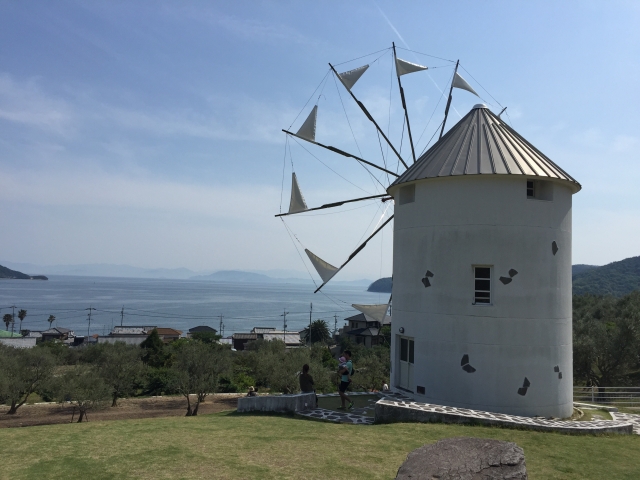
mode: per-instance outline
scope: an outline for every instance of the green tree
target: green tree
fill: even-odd
[[[368,391],[375,390],[381,390],[382,385],[389,382],[389,369],[384,359],[374,353],[373,354],[362,357],[357,364],[357,374],[353,376],[352,380],[357,385]]]
[[[8,331],[8,329],[9,325],[13,322],[13,318],[11,314],[9,313],[3,315],[3,321],[4,322],[6,326],[6,330]]]
[[[52,324],[55,322],[56,318],[54,315],[49,315],[47,322],[48,320],[50,327],[48,328],[52,328]]]
[[[284,343],[280,340],[267,341],[259,340],[251,344],[246,355],[246,362],[250,367],[250,373],[256,379],[256,383],[269,388],[272,392],[293,393],[299,391],[299,375],[304,364],[308,364],[310,368],[310,373],[313,377],[317,391],[328,392],[335,390],[336,374],[323,365],[323,357],[326,347],[316,344],[309,348],[303,348],[287,349]]]
[[[99,373],[105,382],[111,389],[112,407],[116,407],[118,399],[135,393],[135,388],[142,375],[144,366],[141,360],[141,351],[137,346],[127,345],[121,341],[114,344],[99,344],[89,348],[95,352],[95,364]]]
[[[140,345],[143,351],[142,359],[144,363],[154,368],[166,367],[170,356],[165,350],[165,346],[156,329],[154,328],[146,339]]]
[[[19,333],[23,332],[22,331],[22,323],[24,319],[27,315],[27,311],[23,309],[20,309],[18,313],[18,316],[20,320],[19,329]]]
[[[69,402],[79,409],[78,424],[87,418],[87,411],[101,407],[112,396],[111,388],[107,385],[95,366],[81,364],[67,370],[64,374],[57,378],[57,397],[60,402]]]
[[[310,324],[310,326],[304,329],[301,336],[305,344],[312,343],[329,343],[332,337],[327,324],[323,319],[317,319]]]
[[[208,344],[217,343],[220,339],[222,337],[215,332],[196,332],[191,335],[191,339],[194,340],[200,341],[204,343],[210,343]]]
[[[181,344],[177,349],[171,369],[173,385],[176,390],[187,399],[187,411],[186,416],[197,416],[199,406],[209,394],[215,393],[221,376],[229,373],[231,369],[231,350],[225,346],[214,344],[209,344],[198,341],[191,341]],[[192,408],[190,394],[196,394],[195,404]]]
[[[47,380],[51,377],[55,362],[53,357],[48,351],[41,349],[16,349],[11,347],[1,346],[0,351],[0,362],[2,366],[0,373],[0,397],[11,406],[7,414],[15,414],[19,408],[26,402],[30,394],[34,392]]]
[[[573,359],[575,379],[600,387],[630,383],[629,374],[638,368],[640,356],[640,292],[635,292],[619,299],[613,297],[581,296],[573,296]]]

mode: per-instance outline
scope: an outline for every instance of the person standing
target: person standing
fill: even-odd
[[[337,407],[340,409],[345,409],[346,402],[349,401],[348,409],[352,409],[354,405],[353,401],[346,393],[350,385],[351,381],[351,376],[353,372],[353,364],[351,358],[351,352],[348,350],[346,350],[342,353],[346,360],[346,362],[343,367],[339,370],[339,374],[341,374],[341,381],[339,387],[339,393],[341,400],[341,407]]]
[[[299,377],[300,387],[302,393],[315,393],[314,382],[313,377],[309,373],[309,369],[310,369],[308,364],[304,364],[302,368],[302,372]],[[317,408],[318,402],[317,395],[315,395],[315,402]]]

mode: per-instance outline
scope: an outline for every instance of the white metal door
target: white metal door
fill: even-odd
[[[400,337],[399,354],[399,371],[398,386],[408,390],[412,390],[411,385],[413,376],[414,354],[414,340],[406,337]]]

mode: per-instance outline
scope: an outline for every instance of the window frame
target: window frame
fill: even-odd
[[[473,280],[473,290],[474,292],[472,305],[481,306],[493,306],[492,286],[493,266],[489,265],[478,264],[472,266]],[[477,288],[477,281],[489,281],[489,286],[488,290],[479,288]],[[488,277],[484,276],[478,276],[477,269],[488,269]],[[487,302],[477,300],[482,298],[488,298]],[[478,296],[478,293],[484,294],[488,293],[488,297],[483,296],[485,295]]]

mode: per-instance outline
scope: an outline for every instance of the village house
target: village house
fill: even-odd
[[[384,343],[383,337],[379,334],[382,327],[391,325],[391,316],[386,314],[382,322],[363,313],[358,314],[344,319],[347,323],[339,332],[339,336],[346,337],[353,343],[364,346],[368,348]]]
[[[194,333],[206,333],[217,334],[217,330],[209,326],[208,326],[200,325],[202,326],[197,326],[192,328],[188,330],[187,335],[186,333],[187,338],[191,338]]]
[[[60,327],[55,327],[49,329],[42,332],[42,341],[50,341],[57,340],[68,344],[72,344],[76,335],[72,330],[66,328]]]
[[[287,348],[293,348],[301,346],[301,341],[300,332],[292,331],[281,331],[271,327],[255,327],[248,333],[234,333],[232,336],[232,344],[234,349],[238,351],[244,350],[246,343],[260,339],[267,341],[278,340],[284,341]]]

